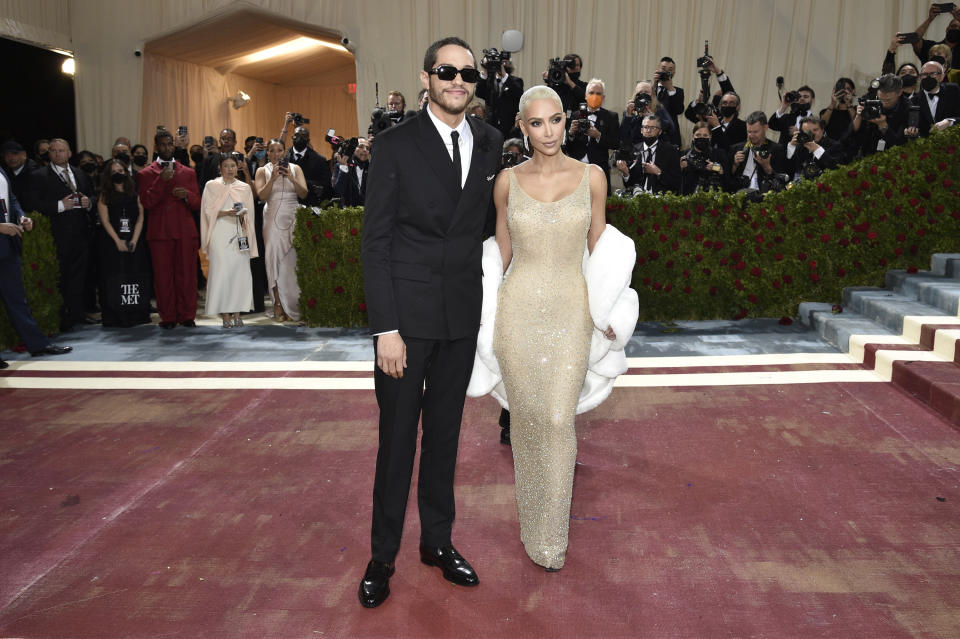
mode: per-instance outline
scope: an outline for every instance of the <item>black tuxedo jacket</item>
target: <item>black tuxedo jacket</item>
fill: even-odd
[[[481,79],[476,86],[476,96],[485,100],[488,107],[487,121],[499,130],[505,137],[514,128],[516,116],[519,110],[519,102],[524,90],[524,84],[521,78],[510,75],[496,98],[491,99],[489,82]]]
[[[929,104],[924,91],[918,90],[912,97],[913,103],[919,106],[920,120],[920,136],[927,136],[933,124],[947,118],[960,119],[960,86],[953,83],[945,82],[940,85],[937,95],[939,96],[936,107],[936,113],[931,114]]]
[[[791,114],[789,111],[781,117],[775,111],[768,119],[769,129],[780,132],[780,134],[778,142],[780,146],[785,147],[793,137],[789,130],[791,126],[795,126],[798,121],[798,114]],[[814,115],[813,112],[808,112],[807,115]]]
[[[843,159],[843,147],[840,143],[824,134],[819,144],[824,150],[824,154],[818,159],[813,160],[822,170],[835,169]],[[785,172],[793,179],[794,175],[804,166],[811,157],[811,153],[803,146],[798,146],[791,158],[785,158]]]
[[[38,164],[33,160],[28,157],[19,174],[16,174],[11,170],[4,167],[9,185],[12,189],[18,200],[23,201],[27,196],[26,192],[29,187],[30,177],[33,172],[40,168]]]
[[[749,184],[743,184],[738,178],[752,177],[742,175],[747,164],[746,159],[734,169],[732,167],[736,153],[743,150],[746,143],[744,142],[732,146],[729,150],[729,155],[731,167],[730,173],[731,177],[730,185],[732,190],[738,190],[741,188],[746,188]],[[771,165],[772,173],[786,173],[785,148],[779,144],[768,140],[766,144],[770,147],[771,153]],[[755,163],[757,171],[763,172],[757,163]]]
[[[489,217],[496,214],[492,201],[493,184],[500,167],[502,137],[499,131],[476,118],[466,118],[474,139],[469,174],[461,193],[451,158],[428,112],[378,134],[369,170],[362,242],[362,263],[370,332],[375,334],[399,329],[400,336],[430,339],[456,339],[477,335],[482,299],[481,264],[483,232]]]
[[[369,170],[364,172],[362,180],[358,178],[357,167],[355,163],[352,162],[348,164],[348,170],[344,173],[338,166],[335,170],[336,177],[334,187],[335,192],[340,198],[341,207],[364,206],[367,185],[369,176]]]
[[[678,148],[661,138],[657,144],[654,160],[654,164],[663,172],[658,176],[650,174],[648,183],[653,193],[660,193],[666,191],[677,193],[680,189],[680,158]],[[630,176],[623,181],[626,187],[631,188],[643,185],[647,175],[643,170],[643,143],[635,145],[636,161],[630,169]]]
[[[673,118],[675,122],[679,122],[679,116],[685,112],[685,94],[683,89],[679,87],[674,87],[675,91],[674,95],[670,96],[667,90],[659,84],[655,88],[658,92],[658,101],[665,106],[668,112]]]
[[[292,147],[285,156],[291,163],[298,164],[303,171],[308,190],[306,198],[300,199],[301,204],[309,206],[318,206],[324,201],[333,197],[330,168],[327,159],[308,147],[300,161],[296,162],[294,158],[295,151]]]
[[[568,141],[564,149],[567,155],[576,159],[581,160],[586,154],[588,163],[597,165],[604,170],[609,186],[609,178],[610,162],[609,151],[618,149],[619,143],[619,132],[620,126],[618,114],[601,107],[597,112],[597,119],[595,125],[600,134],[599,140],[584,136],[580,136],[577,140],[571,140],[568,133]]]
[[[729,150],[733,145],[745,142],[747,138],[746,125],[744,121],[738,117],[734,117],[729,124],[725,132],[722,126],[714,127],[711,131],[712,140],[714,145],[722,149]]]
[[[28,210],[35,210],[51,218],[55,218],[58,214],[58,201],[71,194],[71,190],[64,181],[60,178],[51,165],[37,169],[30,176],[23,203]],[[86,173],[71,166],[71,172],[76,182],[77,190],[90,199],[90,208],[84,211],[87,215],[91,215],[91,211],[96,211],[96,192],[91,179]]]

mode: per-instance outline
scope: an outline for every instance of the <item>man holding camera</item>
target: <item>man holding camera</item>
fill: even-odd
[[[780,132],[779,144],[784,147],[799,129],[799,122],[804,118],[815,115],[812,110],[815,93],[810,87],[805,85],[794,91],[788,91],[783,95],[781,107],[769,118],[768,123],[770,129]]]
[[[876,99],[860,100],[847,140],[861,156],[868,156],[892,146],[903,144],[911,137],[916,137],[919,133],[919,122],[917,127],[908,127],[909,99],[902,96],[902,81],[897,75],[887,74],[876,80]]]
[[[661,138],[662,126],[660,117],[656,115],[648,115],[643,118],[641,128],[643,135],[642,143],[636,145],[634,161],[630,164],[621,159],[615,163],[623,178],[625,189],[639,189],[647,193],[678,192],[680,185],[680,160],[678,148]]]
[[[684,89],[674,86],[673,80],[676,66],[674,60],[668,56],[664,56],[660,61],[657,69],[652,76],[658,100],[666,109],[675,122],[684,111],[685,100]]]
[[[793,180],[815,178],[826,170],[836,168],[840,160],[841,145],[836,141],[826,136],[824,122],[813,115],[800,120],[800,128],[792,137],[786,148],[786,172]]]
[[[784,172],[785,164],[784,147],[767,139],[768,125],[766,115],[761,111],[755,111],[748,115],[746,122],[747,141],[731,146],[732,159],[731,170],[733,186],[763,191],[771,189],[765,187],[776,175]]]
[[[333,154],[337,164],[337,169],[334,174],[334,190],[340,198],[341,205],[345,207],[360,206],[364,205],[366,193],[366,173],[369,167],[370,151],[367,141],[363,138],[359,138],[352,156],[348,157],[339,153]]]
[[[557,92],[561,99],[563,110],[568,114],[578,109],[580,104],[585,102],[586,83],[580,80],[582,65],[582,59],[579,55],[570,53],[564,56],[564,73],[562,81],[558,82],[551,81],[549,72],[544,72],[543,77],[547,84]]]
[[[174,160],[175,143],[172,134],[164,130],[154,135],[158,158],[136,174],[141,203],[148,214],[147,237],[153,269],[153,280],[161,328],[172,329],[179,323],[187,327],[194,327],[197,307],[197,254],[199,246],[199,235],[192,211],[200,209],[201,199],[194,170]]]
[[[711,135],[714,145],[721,149],[727,150],[733,145],[745,142],[747,138],[745,122],[739,118],[740,98],[736,93],[731,91],[723,94],[719,103],[719,118],[716,112],[709,112],[704,120],[710,125]]]
[[[564,150],[567,155],[583,162],[598,165],[604,172],[607,179],[608,196],[610,192],[609,167],[609,152],[616,149],[618,145],[619,121],[617,114],[602,107],[605,94],[605,85],[602,80],[594,78],[586,86],[586,109],[577,109],[568,121],[567,141]]]
[[[308,188],[307,196],[299,201],[307,206],[319,206],[323,201],[331,199],[333,195],[330,170],[328,160],[310,147],[310,131],[302,125],[295,128],[293,138],[293,146],[285,156],[290,163],[297,164],[302,169]]]
[[[491,61],[485,56],[481,63],[481,79],[476,86],[476,96],[483,99],[487,105],[487,122],[497,128],[505,136],[513,129],[516,116],[519,110],[519,102],[524,90],[524,84],[522,79],[513,75],[514,66],[510,59],[500,57],[500,63],[496,65],[496,60]],[[488,76],[493,67],[497,70],[495,76],[491,81]]]
[[[919,134],[925,137],[933,130],[941,131],[954,124],[960,117],[960,86],[944,81],[945,75],[944,67],[939,62],[929,61],[923,65],[920,75],[920,86],[922,90],[914,94],[912,98],[914,104],[919,107]]]
[[[61,331],[70,331],[75,324],[97,323],[86,318],[84,310],[84,285],[88,263],[89,247],[89,237],[92,227],[91,217],[96,206],[95,185],[85,172],[73,169],[68,162],[72,154],[67,141],[56,137],[49,142],[50,165],[38,169],[31,174],[25,194],[25,203],[27,210],[35,210],[49,218],[52,223],[52,234],[55,243],[60,272],[60,289],[63,299],[61,311]]]

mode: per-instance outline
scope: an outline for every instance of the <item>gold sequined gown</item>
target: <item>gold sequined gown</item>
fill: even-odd
[[[591,218],[589,180],[589,164],[575,191],[557,202],[539,202],[525,193],[510,169],[507,221],[512,247],[512,268],[500,286],[494,332],[494,346],[511,412],[511,436],[521,540],[531,560],[548,568],[562,568],[567,550],[571,499],[577,446],[574,422],[577,402],[586,375],[592,327],[589,311],[586,284],[580,268]]]

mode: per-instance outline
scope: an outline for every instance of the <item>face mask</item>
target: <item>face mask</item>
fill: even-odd
[[[921,88],[925,91],[929,92],[934,90],[938,86],[938,82],[935,78],[927,76],[921,79],[920,84]]]
[[[647,146],[651,146],[657,142],[658,138],[657,136],[643,136],[643,140],[644,142]]]
[[[120,173],[113,173],[111,176],[111,181],[115,184],[119,184],[124,182],[125,178],[124,174]]]
[[[190,155],[191,159],[195,165],[199,165],[202,161],[204,157],[202,153],[195,153]]]
[[[86,163],[79,166],[85,172],[90,175],[96,174],[96,164],[90,163]]]
[[[908,74],[901,77],[902,87],[907,88],[915,86],[917,82],[917,76]]]
[[[948,29],[946,32],[945,41],[952,43],[956,43],[960,42],[960,30],[956,29]]]
[[[262,159],[266,156],[266,152],[265,150],[261,150],[254,153],[254,157],[258,159]]]
[[[697,151],[704,152],[708,151],[710,149],[711,141],[709,138],[693,138],[693,146]]]
[[[39,157],[42,162],[47,163],[48,163],[50,159],[49,152],[43,152],[45,153],[41,153]]]
[[[307,145],[306,139],[297,137],[298,138],[294,138],[293,146],[298,152],[302,152],[306,149]]]
[[[147,163],[147,157],[140,155],[136,155],[138,156],[133,156],[133,163],[137,166],[144,167]]]
[[[808,102],[798,102],[796,103],[798,108],[805,112],[810,110],[810,103]]]
[[[733,106],[720,106],[720,113],[723,118],[727,118],[731,117],[736,114],[737,109]]]
[[[569,72],[568,74],[571,80],[575,82],[579,80],[580,76],[580,72]]]
[[[129,154],[122,152],[115,156],[115,158],[123,162],[128,165],[130,164],[130,159],[131,159]]]
[[[600,107],[603,101],[603,95],[592,94],[587,96],[586,97],[586,102],[589,108],[596,109]]]

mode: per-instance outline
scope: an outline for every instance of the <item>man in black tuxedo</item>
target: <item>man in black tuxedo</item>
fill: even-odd
[[[563,81],[556,85],[547,82],[548,72],[543,72],[543,78],[545,83],[555,89],[560,97],[564,111],[568,114],[577,109],[581,103],[585,101],[586,83],[580,79],[582,68],[582,59],[579,55],[571,53],[564,56],[565,70]]]
[[[207,147],[208,154],[203,163],[197,171],[198,175],[199,191],[202,195],[207,181],[220,177],[220,164],[221,154],[232,154],[236,149],[236,145],[237,139],[235,131],[229,128],[225,128],[220,131],[219,138],[219,146],[211,146]]]
[[[747,141],[734,145],[729,149],[732,156],[730,185],[732,190],[747,188],[763,191],[768,189],[767,185],[772,184],[770,180],[774,175],[784,173],[786,168],[784,147],[766,138],[768,127],[766,115],[761,111],[755,111],[748,115],[746,121]]]
[[[34,356],[47,354],[58,355],[70,352],[73,348],[53,345],[36,322],[28,305],[23,284],[21,264],[22,232],[33,230],[33,221],[25,216],[9,180],[4,172],[0,170],[0,295],[12,325],[29,352]],[[0,369],[7,368],[8,364],[0,358]]]
[[[815,177],[825,170],[836,168],[842,157],[842,146],[836,141],[825,135],[825,123],[818,117],[812,116],[800,120],[800,131],[796,132],[787,145],[785,154],[786,162],[786,172],[791,179],[801,179]],[[807,141],[801,143],[799,137],[802,132]]]
[[[904,144],[910,138],[917,137],[920,127],[907,127],[910,99],[903,95],[903,87],[901,78],[893,74],[885,74],[879,78],[876,96],[880,103],[879,113],[865,112],[865,107],[862,103],[857,106],[856,113],[844,142],[848,145],[850,156],[858,153],[862,158],[894,146]]]
[[[498,130],[476,118],[463,117],[479,79],[474,55],[465,41],[446,37],[427,48],[420,79],[429,92],[428,109],[378,135],[369,174],[362,245],[363,274],[370,329],[376,351],[375,385],[379,411],[379,445],[373,491],[372,556],[358,590],[364,607],[377,607],[387,598],[401,537],[421,415],[422,429],[418,500],[421,528],[420,558],[423,563],[440,567],[446,580],[465,586],[478,585],[477,574],[452,545],[451,534],[455,511],[453,484],[460,427],[466,389],[472,372],[482,302],[481,263],[483,232],[492,213],[492,189],[500,161],[502,138]]]
[[[673,82],[676,66],[674,60],[667,56],[663,56],[660,61],[657,69],[653,75],[654,90],[656,91],[658,102],[663,105],[675,122],[679,123],[679,116],[684,113],[685,98],[684,89],[675,86]]]
[[[522,79],[512,75],[514,67],[510,60],[503,60],[499,69],[492,80],[487,77],[485,69],[481,69],[481,81],[477,83],[476,96],[483,99],[487,105],[487,122],[499,129],[505,137],[514,128],[519,106],[520,98],[524,91],[524,84]]]
[[[358,138],[356,149],[351,157],[347,158],[335,153],[334,158],[337,163],[337,169],[334,174],[334,190],[340,198],[340,203],[342,207],[363,206],[365,201],[370,155],[370,148],[366,138]]]
[[[602,107],[605,94],[605,83],[599,79],[591,79],[586,88],[587,116],[585,120],[574,117],[568,120],[570,124],[567,134],[567,140],[564,150],[567,155],[587,163],[595,164],[603,170],[607,179],[608,196],[610,192],[609,165],[609,152],[618,148],[620,122],[617,114]],[[587,126],[581,128],[585,122]]]
[[[305,126],[298,126],[294,131],[292,148],[285,154],[288,161],[298,165],[303,171],[308,190],[306,198],[301,198],[300,203],[309,206],[318,206],[324,201],[333,198],[332,179],[328,160],[310,147],[310,132]]]
[[[745,122],[739,118],[740,100],[739,96],[733,92],[726,92],[721,97],[719,104],[719,116],[711,111],[704,120],[711,126],[711,138],[717,147],[726,150],[736,144],[745,142],[747,138]]]
[[[793,97],[790,90],[783,95],[781,107],[768,118],[768,125],[771,130],[780,132],[779,144],[785,147],[799,128],[799,122],[804,118],[815,115],[813,109],[813,103],[815,96],[814,90],[804,84],[795,93],[800,97],[795,100],[787,99]]]
[[[920,135],[926,137],[932,129],[937,130],[943,130],[952,125],[960,118],[960,86],[954,83],[944,82],[944,68],[939,62],[931,61],[923,65],[920,75],[920,86],[922,90],[914,93],[912,97],[913,103],[919,106],[920,117],[919,122]]]
[[[639,188],[646,193],[679,192],[680,186],[680,158],[678,148],[660,137],[662,131],[660,119],[657,115],[646,115],[641,126],[643,141],[635,146],[635,160],[629,165],[623,160],[618,160],[616,165],[624,180],[625,189],[634,189]]]
[[[84,311],[84,284],[88,262],[89,236],[92,228],[90,219],[95,206],[95,189],[88,175],[71,167],[68,161],[72,155],[69,144],[65,140],[57,138],[49,141],[50,164],[31,173],[25,205],[50,218],[60,270],[60,289],[63,299],[63,306],[61,310],[61,331],[70,331],[74,325],[87,322],[96,323],[86,319]]]
[[[28,158],[25,148],[13,139],[0,146],[0,155],[2,155],[3,168],[6,172],[14,194],[20,200],[24,199],[30,175],[40,166],[32,159]]]

